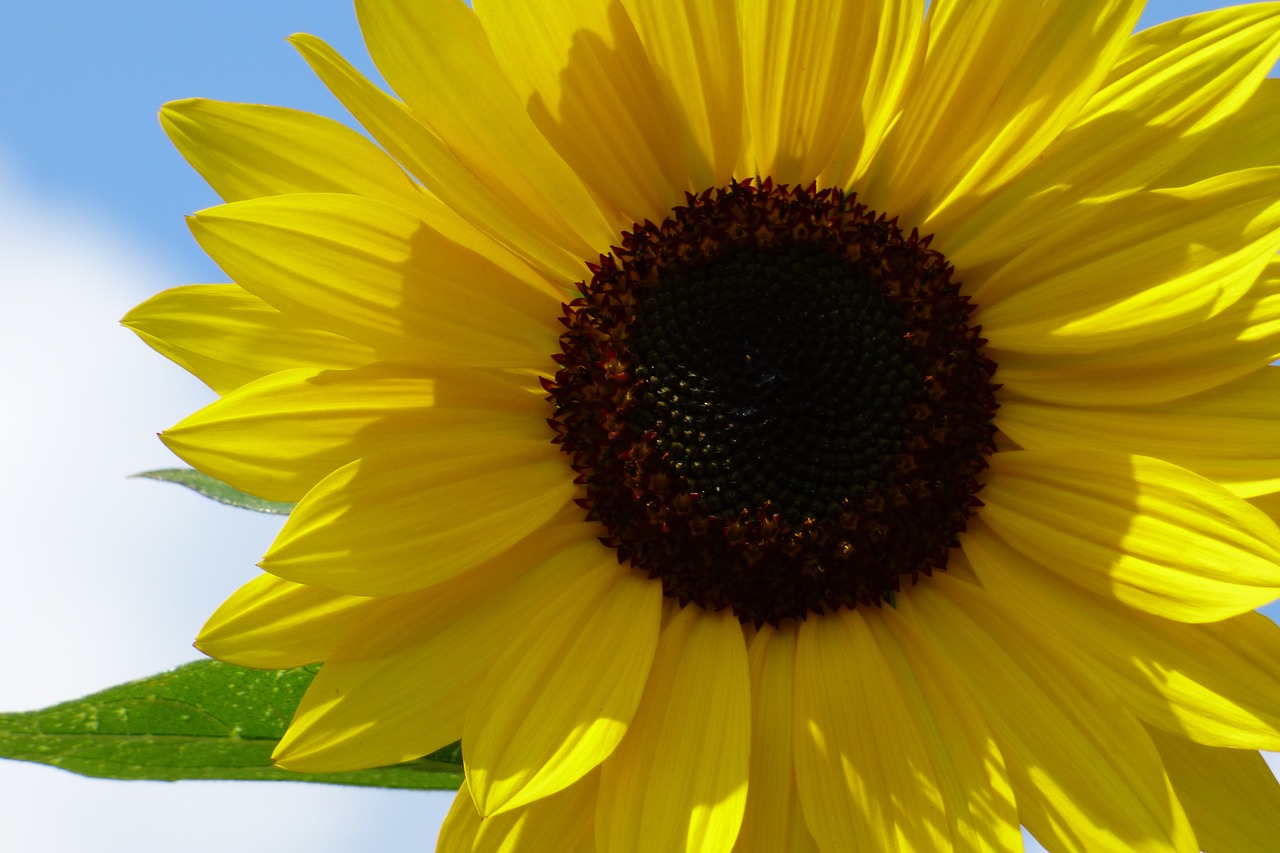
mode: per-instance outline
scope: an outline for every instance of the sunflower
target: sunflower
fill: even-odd
[[[170,289],[134,309],[124,323],[221,395],[161,438],[194,467],[264,499],[299,502],[252,580],[214,613],[197,642],[207,654],[252,668],[324,663],[274,757],[283,768],[323,772],[405,762],[461,738],[467,778],[442,831],[443,850],[790,851],[1020,849],[1020,822],[1050,850],[1269,850],[1280,835],[1280,790],[1258,751],[1280,749],[1280,628],[1253,610],[1280,595],[1280,372],[1267,367],[1280,353],[1280,86],[1265,76],[1280,52],[1280,3],[1202,13],[1132,35],[1142,0],[870,0],[478,1],[356,0],[361,28],[392,98],[311,35],[292,43],[373,140],[330,120],[281,108],[191,100],[165,106],[161,120],[179,150],[227,202],[190,218],[196,240],[235,282]]]

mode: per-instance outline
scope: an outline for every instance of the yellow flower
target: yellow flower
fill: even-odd
[[[322,117],[271,107],[189,100],[166,106],[161,120],[180,150],[228,202],[191,218],[195,238],[236,283],[175,288],[137,307],[124,322],[223,396],[162,436],[192,466],[266,499],[299,502],[253,580],[214,613],[198,643],[209,655],[256,668],[324,662],[275,757],[283,767],[321,772],[406,761],[462,738],[468,778],[441,835],[444,850],[1020,850],[1019,822],[1052,850],[1266,850],[1280,837],[1280,792],[1257,750],[1280,750],[1280,628],[1253,611],[1280,593],[1280,372],[1267,367],[1280,350],[1280,83],[1263,78],[1280,52],[1280,3],[1225,8],[1131,35],[1141,0],[913,0],[510,0],[357,0],[371,56],[399,99],[385,95],[316,37],[293,38],[304,58],[377,143]]]

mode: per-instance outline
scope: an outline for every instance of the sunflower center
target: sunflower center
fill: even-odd
[[[660,271],[658,285],[640,297],[631,345],[638,385],[635,425],[653,436],[652,443],[706,512],[738,514],[768,504],[788,525],[834,514],[845,497],[864,492],[873,482],[883,482],[898,451],[907,414],[906,405],[922,382],[921,367],[904,335],[902,313],[889,304],[866,273],[820,245],[805,243],[774,247],[734,246],[710,264]]]
[[[951,266],[922,239],[835,189],[777,187],[767,180],[737,183],[693,196],[661,224],[636,225],[592,270],[579,298],[566,305],[556,377],[545,384],[556,409],[550,422],[577,475],[588,520],[603,525],[602,542],[662,584],[665,594],[712,610],[730,607],[740,620],[759,624],[891,600],[904,581],[943,567],[977,500],[978,476],[993,448],[994,364],[982,355],[984,341],[966,319],[973,308],[950,279]]]

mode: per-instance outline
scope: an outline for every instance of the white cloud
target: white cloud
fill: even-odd
[[[24,710],[68,699],[195,659],[190,643],[204,618],[230,591],[258,571],[253,567],[280,520],[221,507],[170,484],[126,479],[130,473],[178,464],[154,435],[212,398],[206,388],[137,341],[117,320],[138,300],[180,281],[153,263],[131,239],[88,211],[49,201],[21,183],[0,158],[0,527],[0,710]],[[130,783],[90,780],[51,768],[0,761],[6,820],[0,823],[0,849],[32,851],[92,850],[109,851],[322,851],[430,849],[449,796],[304,785],[221,783]]]

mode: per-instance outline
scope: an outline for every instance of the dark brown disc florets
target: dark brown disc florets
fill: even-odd
[[[967,319],[973,307],[950,279],[951,267],[928,243],[836,189],[791,188],[764,179],[693,194],[660,225],[637,225],[595,266],[579,297],[565,306],[557,374],[545,384],[556,410],[550,422],[578,477],[587,518],[604,526],[601,541],[662,584],[665,594],[710,609],[732,608],[740,620],[760,624],[891,599],[903,580],[943,567],[977,501],[978,475],[993,448],[994,364],[981,353],[985,342]]]

